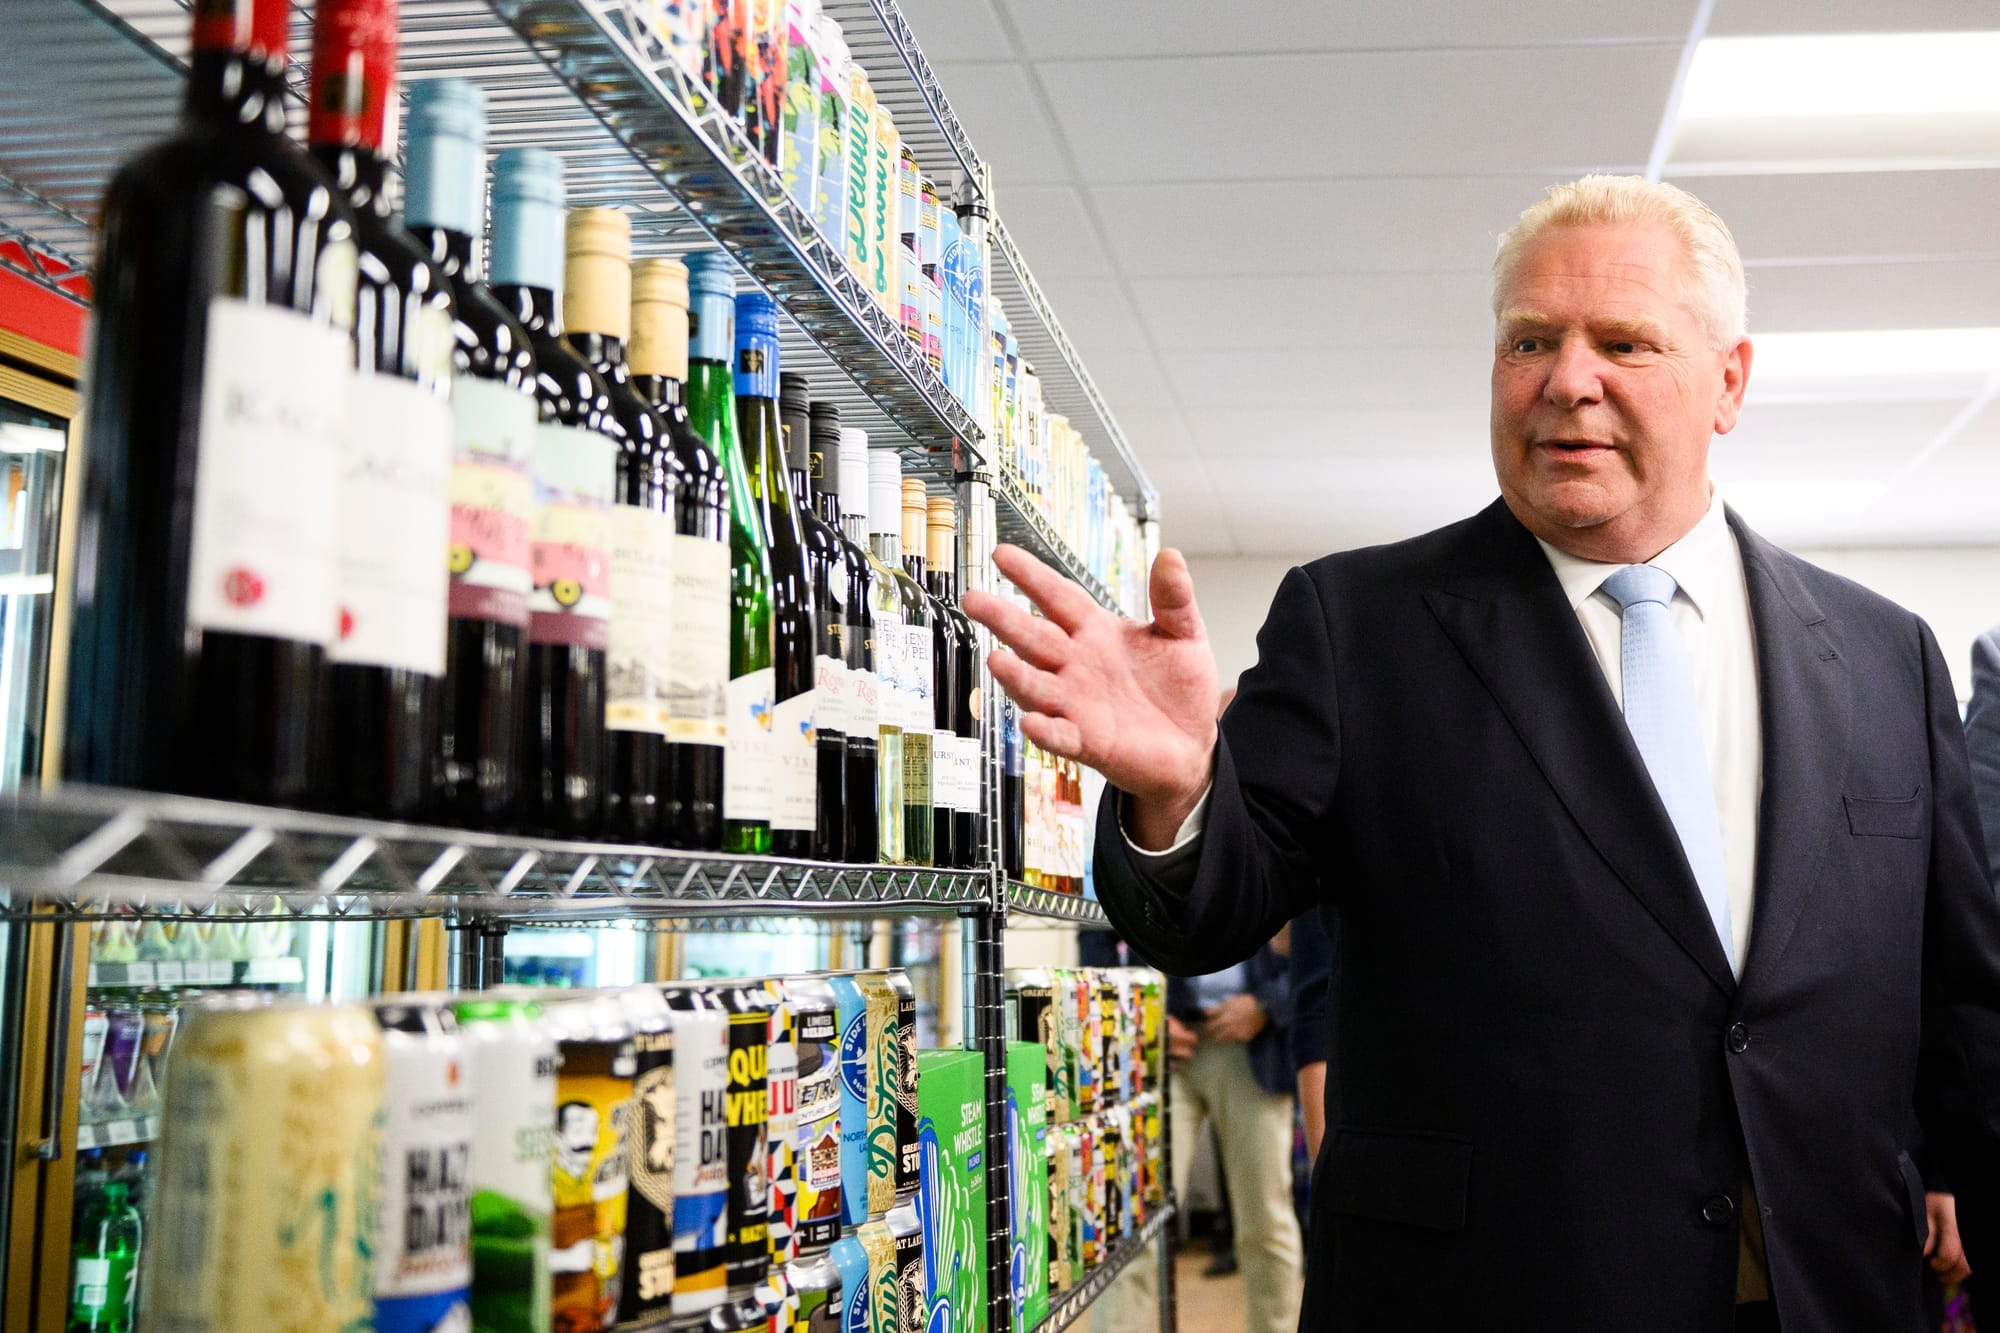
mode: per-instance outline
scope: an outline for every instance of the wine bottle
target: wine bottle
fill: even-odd
[[[772,758],[769,744],[773,688],[772,573],[759,514],[738,438],[732,367],[736,350],[734,269],[726,254],[706,250],[687,257],[693,307],[691,311],[690,421],[717,452],[726,474],[730,513],[730,592],[729,681],[726,692],[723,849],[738,854],[767,854],[771,845]]]
[[[904,571],[924,592],[930,626],[920,641],[913,640],[911,651],[921,659],[928,686],[921,719],[930,743],[932,864],[946,868],[957,864],[949,769],[952,731],[950,714],[952,657],[950,632],[942,609],[929,589],[927,576],[928,506],[925,484],[920,478],[903,478],[901,482],[902,560]]]
[[[898,456],[891,450],[873,450],[869,456],[871,537],[876,555],[891,572],[901,613],[892,644],[898,688],[896,716],[902,732],[902,770],[903,840],[905,864],[934,865],[932,747],[934,705],[931,656],[931,618],[928,597],[904,567],[902,487]]]
[[[605,831],[613,839],[650,844],[662,841],[670,796],[667,745],[675,528],[676,461],[665,421],[634,388],[626,354],[632,310],[631,231],[627,215],[612,208],[573,210],[566,219],[566,263],[563,308],[565,340],[604,380],[621,431],[609,539],[614,608],[607,650]]]
[[[332,177],[355,215],[358,256],[356,371],[339,477],[338,631],[328,651],[327,705],[321,712],[319,804],[382,818],[417,821],[432,815],[438,790],[449,584],[451,421],[449,394],[453,347],[453,308],[447,278],[428,252],[394,217],[385,190],[384,143],[395,143],[388,126],[396,97],[397,9],[395,0],[320,0],[315,10],[309,117],[310,151]]]
[[[841,495],[851,540],[865,541],[869,571],[866,595],[870,623],[862,645],[877,688],[877,861],[889,864],[905,863],[905,836],[903,812],[903,750],[898,656],[901,643],[902,603],[893,570],[881,560],[874,549],[873,490],[866,431],[856,428],[841,429]]]
[[[871,653],[873,576],[866,548],[866,516],[844,517],[841,506],[848,479],[839,407],[833,402],[813,402],[810,413],[809,479],[818,516],[836,533],[840,553],[838,567],[829,573],[830,581],[844,585],[838,600],[845,616],[840,645],[843,719],[846,723],[844,754],[845,854],[848,861],[870,865],[878,860],[880,810],[877,775],[880,719],[879,696]],[[865,436],[856,470],[861,494],[866,494]]]
[[[406,224],[442,270],[453,293],[449,582],[445,658],[445,696],[440,717],[440,818],[455,825],[492,828],[509,823],[519,788],[533,509],[531,462],[537,414],[537,369],[527,332],[481,282],[485,214],[484,93],[464,80],[419,81],[409,91],[410,117],[404,180]]]
[[[968,869],[978,864],[978,828],[981,803],[979,648],[973,625],[960,608],[956,572],[957,521],[955,504],[950,498],[940,497],[928,501],[927,556],[927,587],[943,610],[939,649],[950,654],[949,686],[944,666],[939,667],[938,742],[948,755],[946,788],[954,826],[951,841],[957,866]],[[939,767],[934,753],[934,771]]]
[[[843,647],[848,629],[848,581],[841,538],[818,512],[813,478],[812,415],[809,386],[805,376],[781,371],[779,402],[790,489],[796,506],[807,563],[816,629],[814,729],[817,740],[814,858],[833,861],[846,859],[846,759],[847,711],[850,690]]]
[[[727,476],[721,455],[693,428],[687,407],[689,292],[687,268],[677,259],[647,259],[634,265],[630,362],[634,388],[656,408],[665,423],[674,460],[675,524],[667,702],[668,772],[664,839],[673,847],[714,851],[721,847],[725,728],[730,662],[730,511]]]
[[[283,804],[306,800],[313,772],[311,744],[323,695],[326,649],[336,630],[338,478],[352,374],[356,262],[353,215],[323,169],[284,135],[287,0],[245,0],[197,7],[181,119],[173,134],[126,163],[111,180],[101,212],[85,432],[63,775],[75,781]]]
[[[594,836],[601,830],[605,763],[606,660],[612,611],[607,537],[622,433],[603,380],[563,339],[557,310],[564,270],[562,161],[544,149],[513,149],[495,158],[493,188],[493,291],[523,324],[535,351],[540,419],[533,440],[534,519],[532,532],[530,612],[522,819],[534,831],[572,837]]]
[[[998,692],[1000,764],[999,827],[997,838],[1000,848],[1002,872],[1006,878],[1025,881],[1025,824],[1026,790],[1024,740],[1020,727],[1020,709],[1014,699],[1003,690]]]
[[[798,511],[791,496],[779,412],[779,344],[776,306],[768,295],[755,291],[738,294],[735,387],[739,439],[749,466],[749,478],[767,546],[771,581],[771,618],[773,637],[773,686],[770,731],[772,762],[771,851],[780,856],[813,857],[817,816],[817,742],[813,731],[817,639],[810,572]]]

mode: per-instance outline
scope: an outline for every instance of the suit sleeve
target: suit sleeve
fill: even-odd
[[[1099,810],[1094,877],[1106,915],[1140,956],[1169,973],[1199,976],[1250,958],[1285,922],[1316,903],[1322,888],[1315,865],[1324,864],[1321,845],[1338,775],[1340,745],[1335,693],[1336,662],[1318,592],[1309,575],[1296,567],[1285,577],[1258,638],[1259,663],[1243,676],[1238,694],[1222,720],[1204,826],[1199,836],[1169,858],[1135,857],[1119,828],[1117,790],[1108,787]]]
[[[1974,788],[1987,849],[1989,876],[1998,885],[2000,880],[2000,828],[2000,627],[1982,634],[1973,644],[1971,700],[1965,718],[1965,733]]]
[[[1331,1046],[1330,1002],[1332,947],[1320,912],[1309,912],[1294,920],[1288,980],[1293,994],[1292,1059],[1294,1070],[1328,1060]]]
[[[1930,873],[1924,929],[1924,1007],[1917,1101],[1926,1147],[1940,1175],[1958,1193],[1965,1247],[1974,1269],[2000,1273],[2000,907],[1989,872],[1963,732],[1948,671],[1929,628],[1921,628],[1933,789]]]

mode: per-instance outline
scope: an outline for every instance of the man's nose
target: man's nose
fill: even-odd
[[[1584,340],[1572,338],[1561,343],[1551,363],[1544,395],[1552,405],[1566,408],[1599,400],[1603,392],[1601,378],[1602,360],[1595,349]]]

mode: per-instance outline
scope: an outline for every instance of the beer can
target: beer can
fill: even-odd
[[[372,1015],[361,1005],[266,1004],[231,997],[197,1004],[187,1013],[168,1087],[143,1285],[148,1327],[195,1333],[300,1328],[367,1328],[372,1320],[372,1285],[384,1070],[381,1037]]]
[[[893,1244],[896,1279],[897,1328],[904,1330],[920,1330],[926,1327],[924,1252],[924,1232],[914,1196],[898,1199],[884,1220]]]
[[[1077,1002],[1078,988],[1074,970],[1064,969],[1052,973],[1058,1053],[1058,1102],[1063,1123],[1075,1122],[1082,1114],[1082,1104],[1079,1090],[1082,1029]]]
[[[774,978],[763,983],[770,1000],[767,1034],[767,1159],[768,1197],[767,1254],[773,1270],[780,1270],[798,1255],[797,1222],[798,1198],[797,1172],[798,1128],[798,1054],[795,1013],[785,982]]]
[[[1098,1116],[1097,1164],[1103,1178],[1100,1238],[1101,1252],[1107,1255],[1123,1234],[1124,1212],[1124,1183],[1122,1172],[1124,1162],[1123,1129],[1121,1118],[1122,1107],[1113,1107]]]
[[[723,1302],[726,1292],[727,1204],[731,1186],[727,1151],[728,1017],[718,996],[700,987],[673,987],[665,991],[675,1030],[675,1069],[674,1242],[676,1269],[671,1305],[675,1321],[700,1318]]]
[[[792,1324],[782,1333],[841,1333],[843,1274],[829,1250],[801,1254],[787,1266],[786,1275],[793,1291]]]
[[[1078,975],[1078,998],[1083,1028],[1078,1086],[1080,1109],[1085,1116],[1093,1114],[1106,1103],[1102,1094],[1104,1041],[1101,1002],[1094,969],[1084,969]]]
[[[1098,1240],[1092,1182],[1092,1168],[1094,1164],[1094,1138],[1088,1121],[1077,1123],[1070,1138],[1071,1210],[1077,1272],[1086,1276],[1098,1261]]]
[[[473,1271],[471,1299],[473,1326],[482,1333],[539,1333],[550,1325],[550,1224],[551,1220],[550,1127],[554,1118],[557,1050],[538,1001],[524,996],[503,994],[459,999],[452,1005],[464,1045],[474,1116],[470,1168]]]
[[[866,1222],[856,1229],[856,1234],[867,1256],[869,1297],[867,1327],[870,1333],[898,1333],[902,1328],[900,1321],[901,1287],[897,1263],[896,1244],[885,1220]]]
[[[869,1256],[856,1234],[843,1235],[835,1242],[829,1253],[839,1275],[840,1289],[837,1303],[839,1312],[835,1333],[867,1333],[873,1292],[869,1279]]]
[[[800,1255],[827,1249],[840,1234],[842,1209],[841,1104],[837,1010],[833,989],[825,978],[807,977],[785,982],[793,1006],[798,1076],[796,1158],[796,1233]]]
[[[727,1284],[733,1299],[749,1295],[769,1271],[768,1239],[769,1203],[768,1160],[768,1036],[772,1004],[761,984],[730,984],[717,989],[728,1017],[728,1077],[726,1107],[728,1191],[726,1259]]]
[[[870,1150],[873,1108],[869,1095],[872,1067],[868,1038],[868,1005],[855,974],[836,974],[827,978],[836,1000],[836,1020],[840,1030],[838,1057],[840,1082],[842,1227],[850,1229],[880,1214],[874,1210],[875,1195],[871,1187]],[[887,1195],[893,1199],[893,1176],[890,1172]]]
[[[1053,980],[1047,969],[1016,969],[1011,972],[1009,988],[1016,1000],[1011,1007],[1016,1040],[1038,1043],[1044,1048],[1047,1066],[1044,1082],[1048,1124],[1067,1122],[1066,1079],[1059,1077],[1060,1049],[1056,1031]]]
[[[857,977],[867,1008],[868,1207],[870,1217],[884,1216],[900,1194],[898,1093],[900,1082],[900,1037],[897,998],[884,972],[869,972]]]
[[[610,1327],[616,1321],[629,1181],[625,1131],[637,1068],[630,1026],[612,995],[599,993],[552,1000],[546,1007],[560,1052],[550,1162],[553,1188],[552,1307],[556,1326],[568,1333],[585,1333]]]
[[[617,1318],[620,1329],[652,1327],[670,1314],[676,1263],[673,1228],[676,1156],[675,1045],[672,1015],[659,988],[640,984],[624,990],[619,997],[632,1032],[635,1074],[626,1130],[628,1174],[624,1252]]]
[[[1050,1126],[1046,1144],[1048,1189],[1047,1221],[1048,1231],[1049,1286],[1051,1295],[1067,1291],[1071,1285],[1072,1258],[1069,1197],[1070,1163],[1065,1126]]]
[[[376,1333],[425,1333],[469,1327],[472,1267],[469,1175],[473,1118],[466,1058],[455,1017],[440,997],[410,995],[379,999],[372,1007],[381,1032],[385,1071],[379,1199],[380,1213],[373,1292]]]
[[[918,1141],[919,1110],[916,1005],[913,985],[903,969],[891,969],[885,976],[896,1001],[897,1019],[896,1036],[897,1062],[895,1092],[897,1157],[895,1187],[898,1198],[913,1197],[920,1185],[920,1151]]]
[[[1101,1029],[1100,1054],[1100,1107],[1119,1104],[1123,1097],[1123,1047],[1117,984],[1101,969],[1097,975],[1096,987]]]

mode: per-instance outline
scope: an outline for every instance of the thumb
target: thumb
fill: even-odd
[[[1178,550],[1169,548],[1162,551],[1153,564],[1149,585],[1154,627],[1171,638],[1198,639],[1205,636],[1205,629],[1196,604],[1193,582],[1185,560]]]

